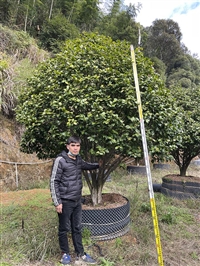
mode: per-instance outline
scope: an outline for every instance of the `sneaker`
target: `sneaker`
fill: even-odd
[[[89,264],[96,264],[96,262],[91,256],[86,253],[82,256],[78,256],[76,260],[77,264],[76,262],[77,265],[79,261],[80,263],[81,261],[86,263]]]
[[[69,255],[65,253],[62,255],[61,262],[63,265],[70,264],[71,260],[70,255]]]

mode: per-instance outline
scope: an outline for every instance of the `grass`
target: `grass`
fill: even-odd
[[[1,266],[8,266],[49,265],[55,266],[59,265],[60,253],[58,244],[57,233],[58,226],[57,215],[52,204],[48,190],[47,193],[37,193],[32,197],[26,200],[26,204],[20,205],[20,201],[7,205],[1,205]],[[106,266],[114,265],[117,266],[127,266],[146,265],[151,266],[158,265],[154,231],[151,211],[147,181],[147,177],[131,175],[122,169],[119,169],[112,174],[111,182],[106,182],[103,192],[116,192],[125,196],[129,199],[131,208],[130,212],[131,216],[131,223],[129,232],[124,236],[108,241],[99,241],[93,242],[90,238],[90,233],[86,231],[83,234],[83,241],[86,251],[99,260],[97,265]],[[164,263],[165,266],[195,266],[200,265],[200,200],[182,200],[166,197],[160,193],[154,193],[159,226]],[[152,170],[152,177],[153,183],[161,183],[162,176],[168,174],[170,170]],[[200,176],[200,169],[193,167],[189,168],[189,175]],[[48,188],[49,179],[42,183],[42,188]],[[88,187],[84,184],[83,194],[89,194]],[[73,251],[72,242],[69,242]],[[170,171],[174,173],[176,169]]]

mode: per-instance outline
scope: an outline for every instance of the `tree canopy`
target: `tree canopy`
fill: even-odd
[[[175,87],[173,91],[173,95],[177,102],[179,106],[180,110],[179,114],[179,118],[181,122],[177,129],[177,133],[179,136],[179,140],[175,142],[175,148],[171,152],[174,158],[176,163],[179,167],[181,176],[186,176],[186,171],[190,163],[193,158],[200,154],[200,115],[199,117],[200,103],[199,101],[200,97],[200,87],[194,88]]]
[[[54,157],[64,146],[66,139],[73,134],[79,135],[82,140],[82,150],[85,159],[92,161],[103,160],[102,172],[98,174],[98,182],[96,176],[90,185],[91,191],[94,187],[101,192],[102,187],[106,179],[105,171],[107,175],[112,171],[124,160],[130,156],[137,158],[143,156],[139,121],[130,54],[130,43],[123,41],[114,41],[110,38],[96,34],[85,34],[81,37],[73,40],[68,40],[62,52],[47,62],[40,65],[35,74],[21,95],[17,110],[17,119],[27,127],[21,142],[22,150],[29,153],[36,152],[40,158]],[[170,148],[167,136],[170,128],[174,126],[172,122],[176,116],[176,111],[173,107],[173,101],[168,90],[164,86],[163,82],[155,72],[149,59],[145,58],[139,48],[136,53],[140,85],[144,107],[148,139],[150,147],[150,151],[155,149],[165,151]]]
[[[41,65],[34,76],[29,82],[29,87],[21,94],[18,109],[18,119],[28,127],[24,137],[25,141],[21,144],[26,151],[32,152],[36,151],[40,157],[53,157],[60,149],[68,135],[75,133],[88,138],[97,145],[96,154],[101,155],[107,153],[110,147],[115,148],[115,152],[134,156],[133,147],[138,147],[138,134],[134,131],[135,125],[138,121],[137,106],[134,89],[134,82],[131,67],[131,61],[129,53],[129,44],[126,42],[115,42],[110,39],[99,35],[91,34],[84,34],[82,38],[67,41],[62,53],[58,54],[56,57]],[[157,119],[162,120],[157,127],[165,125],[162,121],[170,115],[166,110],[171,107],[168,100],[164,98],[168,93],[158,75],[155,73],[150,61],[141,54],[138,49],[137,56],[141,90],[144,95],[144,108],[148,112],[147,117],[147,121],[150,125],[154,124],[155,128]],[[127,147],[131,145],[122,146],[119,142],[125,142],[129,139],[132,139],[132,147]],[[160,111],[163,106],[163,115],[157,115],[156,111]],[[162,104],[158,105],[158,101],[163,97]],[[39,129],[41,130],[39,139],[37,139]],[[110,131],[106,133],[110,136],[105,136],[106,130]],[[90,152],[94,153],[92,147]],[[118,139],[120,131],[120,141]],[[57,127],[57,133],[54,131]]]
[[[178,23],[170,19],[166,20],[162,19],[158,19],[153,22],[153,24],[148,29],[148,36],[147,41],[145,44],[145,53],[150,57],[156,57],[164,62],[167,67],[169,72],[173,67],[174,63],[176,59],[182,52],[180,43],[182,36]]]

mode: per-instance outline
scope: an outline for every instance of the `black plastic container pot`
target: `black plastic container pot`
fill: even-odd
[[[170,165],[165,163],[155,163],[154,165],[153,163],[153,168],[156,169],[169,169],[170,167]]]
[[[133,174],[147,175],[146,174],[146,167],[144,166],[127,166],[127,169],[128,173]]]
[[[168,178],[163,177],[162,179],[163,183],[162,181],[161,193],[162,193],[165,195],[173,197],[180,199],[199,198],[200,198],[200,183],[193,181],[195,182],[189,181],[189,182],[169,180]]]
[[[95,240],[104,240],[113,239],[117,237],[121,236],[128,232],[129,228],[130,220],[130,204],[128,199],[124,197],[126,200],[126,204],[122,205],[123,206],[113,208],[105,209],[98,209],[94,207],[94,209],[84,210],[83,208],[82,215],[82,223],[83,229],[85,228],[89,230],[91,234],[91,238]]]

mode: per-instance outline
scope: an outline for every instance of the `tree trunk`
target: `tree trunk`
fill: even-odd
[[[24,30],[26,33],[27,27],[28,16],[29,8],[29,3],[27,6],[25,20]]]
[[[95,206],[99,204],[101,204],[102,200],[102,187],[98,188],[97,190],[97,188],[93,188],[91,194],[91,195],[93,206]]]
[[[187,167],[185,167],[185,165],[181,167],[180,168],[180,176],[186,176]]]
[[[15,21],[16,26],[17,24],[17,20],[18,12],[20,4],[20,0],[18,0],[17,5],[15,9],[14,18],[13,18]],[[14,24],[14,21],[13,22]]]
[[[194,156],[191,156],[191,152],[183,151],[182,151],[179,149],[178,149],[173,152],[172,153],[173,158],[174,156],[175,162],[178,166],[180,171],[180,176],[186,176],[186,172],[188,167],[190,164],[190,163]]]
[[[54,0],[52,0],[51,3],[49,15],[49,21],[52,15],[52,12]]]
[[[33,19],[34,19],[34,15],[35,1],[37,0],[33,0],[32,10],[31,14],[30,23],[29,22],[30,27],[32,27]]]
[[[187,175],[186,172],[191,161],[191,159],[186,160],[188,161],[185,160],[185,162],[179,166],[180,172],[180,176],[186,176]]]
[[[94,206],[102,203],[102,193],[103,187],[110,173],[114,171],[120,163],[124,161],[124,162],[128,160],[129,159],[122,157],[124,156],[115,156],[113,155],[108,157],[104,156],[101,162],[101,166],[98,170],[94,171],[84,171],[83,173],[90,191],[92,201],[93,205]],[[85,157],[87,161],[97,161],[97,160],[93,158],[87,157],[87,154],[85,154]]]

